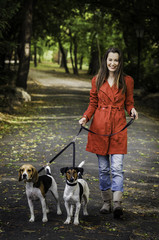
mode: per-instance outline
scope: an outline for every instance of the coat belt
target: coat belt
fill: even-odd
[[[120,110],[118,111],[124,110],[124,107],[120,106],[106,105],[100,105],[99,104],[98,109],[104,109],[104,108],[108,109],[108,119],[110,119],[110,115],[112,110],[115,109]]]

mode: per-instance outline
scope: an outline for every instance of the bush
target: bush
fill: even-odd
[[[159,92],[159,68],[152,68],[154,69],[149,69],[149,72],[145,73],[143,83],[142,85],[143,87],[146,91],[147,92],[154,93]]]
[[[130,64],[125,64],[124,69],[125,74],[130,75],[134,80],[135,81],[137,77],[137,66],[135,64],[131,63],[132,64],[128,63]]]

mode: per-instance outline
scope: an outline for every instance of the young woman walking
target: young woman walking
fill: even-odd
[[[101,213],[110,213],[112,208],[111,204],[113,198],[113,209],[114,217],[117,218],[124,214],[121,206],[123,190],[123,164],[124,156],[127,152],[127,129],[111,137],[103,136],[99,136],[103,135],[115,133],[121,130],[126,124],[125,108],[130,116],[138,120],[138,114],[134,107],[133,91],[134,87],[134,82],[131,77],[123,73],[123,63],[121,51],[116,48],[109,48],[105,54],[97,76],[93,77],[92,82],[92,87],[90,93],[90,100],[88,108],[83,115],[83,117],[79,120],[79,124],[84,125],[93,117],[90,128],[90,130],[100,135],[91,134],[89,131],[88,136],[88,140],[86,150],[96,154],[98,158],[99,170],[99,178],[101,195],[104,202],[102,207],[100,210]]]

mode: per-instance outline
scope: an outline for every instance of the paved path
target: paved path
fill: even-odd
[[[34,79],[34,81],[38,81],[38,84],[40,84],[47,87],[63,88],[68,89],[72,89],[80,91],[87,91],[89,90],[91,85],[90,82],[91,81],[86,81],[80,80],[75,77],[76,78],[70,78],[68,74],[68,77],[63,79],[55,76],[53,76],[51,72],[47,72],[38,71],[31,69],[29,75],[30,77]]]
[[[32,224],[28,222],[29,214],[23,183],[17,181],[17,173],[20,166],[25,162],[31,163],[39,169],[44,164],[51,159],[65,146],[72,140],[79,130],[78,120],[88,105],[89,97],[90,82],[69,79],[55,79],[51,75],[32,71],[29,75],[35,80],[29,83],[29,91],[32,97],[32,102],[25,106],[25,112],[20,112],[16,114],[16,118],[12,118],[8,133],[2,134],[0,149],[0,190],[1,194],[0,199],[0,238],[9,240],[20,239],[57,239],[75,239],[80,240],[84,239],[130,240],[158,240],[159,194],[158,188],[159,184],[159,159],[158,140],[159,126],[153,121],[144,115],[139,113],[139,120],[134,123],[128,130],[128,153],[125,157],[124,165],[125,173],[125,189],[123,201],[124,215],[121,220],[114,220],[112,214],[106,215],[100,215],[99,210],[102,203],[100,195],[98,177],[98,168],[96,156],[85,151],[85,147],[87,139],[87,133],[82,131],[76,142],[76,164],[78,165],[82,160],[86,160],[84,176],[88,183],[90,188],[90,201],[88,206],[89,216],[87,217],[80,216],[80,226],[74,226],[72,224],[67,226],[63,224],[66,217],[66,213],[62,197],[65,181],[60,175],[60,168],[66,166],[72,166],[72,148],[67,149],[51,166],[53,175],[57,182],[60,196],[63,215],[57,217],[54,199],[49,195],[48,202],[51,211],[48,216],[50,222],[43,224],[41,221],[41,208],[40,203],[36,202],[35,209],[36,221]]]

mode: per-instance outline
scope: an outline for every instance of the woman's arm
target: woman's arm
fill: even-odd
[[[134,86],[134,82],[133,78],[129,77],[131,76],[126,76],[125,79],[127,89],[126,90],[126,95],[125,106],[126,110],[131,117],[133,118],[135,115],[135,120],[139,119],[138,118],[138,112],[135,110],[134,105],[134,99],[133,94]]]
[[[96,77],[93,77],[92,82],[92,87],[90,91],[90,100],[89,105],[87,109],[83,115],[83,116],[79,121],[80,124],[85,125],[87,121],[88,122],[90,120],[98,106],[98,94],[96,86]]]

